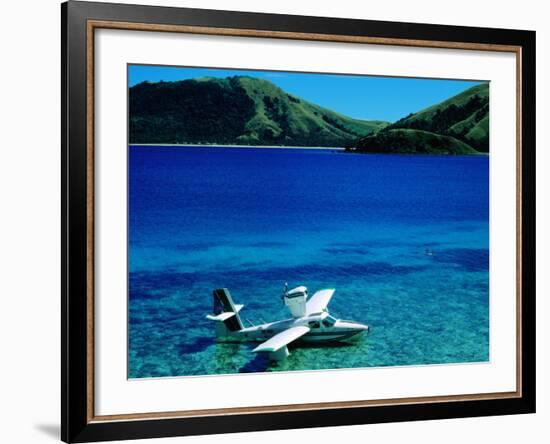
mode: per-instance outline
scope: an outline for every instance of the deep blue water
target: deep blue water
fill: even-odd
[[[129,368],[130,378],[382,366],[477,362],[489,360],[489,159],[485,156],[431,156],[365,155],[321,150],[158,147],[133,146],[129,148]],[[216,344],[214,326],[204,316],[212,310],[212,289],[227,286],[237,303],[247,304],[241,314],[253,323],[289,317],[280,297],[285,281],[291,286],[306,285],[311,293],[321,288],[337,288],[329,308],[333,316],[365,322],[372,328],[367,336],[351,346],[295,348],[287,360],[274,365],[251,353],[254,344]]]

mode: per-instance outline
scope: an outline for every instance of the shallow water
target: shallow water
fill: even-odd
[[[489,360],[489,314],[488,157],[365,155],[322,150],[306,150],[131,146],[129,150],[129,374],[130,378],[381,366],[479,362]],[[347,346],[294,348],[287,360],[274,364],[251,352],[255,344],[216,344],[213,323],[204,318],[212,309],[212,289],[227,286],[236,302],[246,304],[242,312],[245,323],[278,320],[289,316],[280,298],[285,281],[291,286],[306,285],[312,293],[321,288],[337,288],[329,308],[332,315],[369,324],[371,331],[357,343]]]

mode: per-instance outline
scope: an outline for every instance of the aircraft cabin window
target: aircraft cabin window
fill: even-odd
[[[311,322],[309,322],[309,326],[312,328],[319,328],[320,326],[319,322],[315,321]]]

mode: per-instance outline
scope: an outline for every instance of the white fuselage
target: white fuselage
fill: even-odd
[[[290,328],[300,326],[307,326],[311,330],[295,342],[308,343],[335,342],[354,340],[358,338],[363,333],[368,331],[368,326],[355,322],[335,319],[327,313],[323,312],[317,314],[296,318],[287,319],[244,328],[241,330],[233,332],[228,332],[226,338],[230,340],[251,341],[265,341],[277,334]]]

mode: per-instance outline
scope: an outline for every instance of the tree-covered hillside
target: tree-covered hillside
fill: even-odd
[[[365,138],[360,141],[361,147],[356,150],[368,152],[391,154],[401,153],[404,154],[452,154],[456,155],[475,154],[479,152],[463,142],[451,136],[441,135],[426,131],[414,129],[390,129],[381,131],[377,135]]]
[[[129,99],[129,121],[130,143],[219,144],[258,145],[313,146],[342,147],[353,145],[357,139],[376,132],[388,124],[381,121],[365,121],[351,118],[319,106],[287,93],[269,81],[251,77],[237,76],[223,79],[215,78],[203,78],[173,82],[141,83],[130,88]]]
[[[385,131],[400,129],[408,129],[425,131],[443,136],[449,136],[468,145],[478,152],[489,152],[489,83],[482,83],[466,90],[440,103],[410,115],[386,127]],[[361,147],[373,146],[377,143],[373,138],[367,138],[357,144]],[[379,135],[382,137],[383,131]]]

